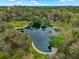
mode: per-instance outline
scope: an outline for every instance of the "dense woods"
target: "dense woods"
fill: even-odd
[[[75,14],[79,12],[78,9],[78,7],[27,7],[23,6],[25,7],[19,6],[15,6],[11,7],[9,6],[7,7],[0,7],[0,20],[5,21],[13,21],[11,20],[22,21],[20,20],[24,21],[23,20],[31,21],[35,20],[35,18],[43,20],[42,19],[52,20],[57,21],[55,20],[66,21],[68,22],[71,18],[75,17],[73,14],[74,12]],[[72,17],[72,16],[73,16],[74,17]]]
[[[1,6],[0,9],[0,59],[25,59],[25,58],[29,59],[31,58],[27,56],[29,56],[33,57],[35,59],[43,59],[50,58],[50,56],[46,55],[42,55],[35,51],[33,49],[31,45],[31,38],[28,37],[28,35],[22,32],[17,31],[16,28],[19,29],[19,28],[27,25],[30,21],[30,23],[38,26],[38,25],[42,26],[43,25],[55,26],[59,28],[61,31],[62,35],[52,38],[51,36],[51,40],[52,46],[58,48],[58,50],[57,54],[53,57],[50,59],[79,59],[79,7],[71,7],[73,6],[67,7],[43,7],[45,6],[41,7],[36,7],[26,6],[28,7],[24,6]]]

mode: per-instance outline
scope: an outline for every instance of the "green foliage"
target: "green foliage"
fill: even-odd
[[[44,18],[46,18],[47,20],[60,21],[58,20],[63,21],[67,21],[65,22],[69,23],[71,19],[72,19],[74,14],[76,14],[77,17],[78,7],[57,7],[59,8],[53,7],[25,7],[17,6],[11,7],[7,6],[9,7],[0,7],[0,20],[4,21],[8,21],[6,22],[11,21],[23,21],[24,20],[31,21],[36,19],[34,18],[42,20]],[[9,8],[9,9],[8,10],[8,8]],[[71,8],[71,9],[70,10],[70,8]],[[73,9],[73,10],[72,11],[72,9]]]
[[[31,48],[31,52],[34,56],[35,59],[44,59],[45,57],[45,55],[39,53],[33,48]]]
[[[78,29],[74,28],[73,30],[72,28],[72,34],[74,42],[75,41],[79,40],[79,33]]]
[[[51,38],[52,44],[55,48],[56,47],[58,46],[60,42],[64,40],[64,35],[55,35],[57,36],[52,36]]]
[[[27,54],[31,52],[20,52],[20,51],[24,51],[25,48],[30,48],[31,42],[29,38],[28,39],[27,34],[17,31],[16,32],[13,28],[9,27],[10,25],[4,22],[0,24],[5,26],[4,27],[5,29],[6,30],[1,31],[0,36],[0,59],[7,59],[5,58],[10,59],[22,59],[22,55],[21,54],[27,53]],[[18,51],[18,52],[15,51],[19,50]],[[29,51],[29,49],[27,50]],[[4,24],[5,24],[6,25],[4,25]],[[7,28],[7,26],[8,26],[8,27]],[[1,29],[2,29],[2,28],[1,27]],[[12,53],[12,51],[13,51],[13,52]]]
[[[79,27],[79,20],[77,19],[76,19],[72,21],[72,27],[76,27],[74,28]]]
[[[64,42],[65,37],[64,39],[64,35],[60,34],[62,35],[54,36],[52,36],[51,43],[53,47],[58,48],[58,50],[66,55],[67,55],[68,51],[69,52],[68,48],[69,50],[69,46]]]
[[[3,32],[9,29],[10,29],[14,28],[6,22],[0,21],[0,32]]]
[[[20,22],[16,21],[12,21],[7,23],[12,26],[13,26],[14,29],[20,29],[26,27],[28,23],[27,21],[18,21]]]
[[[22,52],[26,54],[26,55],[30,53],[32,53],[34,55],[35,59],[44,59],[45,57],[45,55],[40,54],[37,52],[32,48],[32,49],[30,48],[31,44],[31,40],[30,42],[29,39],[26,34],[19,32],[18,32],[13,29],[18,29],[22,28],[28,24],[27,20],[28,21],[32,23],[34,23],[34,25],[46,25],[55,26],[61,29],[63,34],[64,34],[64,35],[52,36],[51,39],[52,46],[57,47],[59,51],[60,55],[62,53],[67,57],[69,57],[65,59],[79,59],[78,55],[79,55],[79,51],[77,51],[78,53],[75,53],[75,52],[69,55],[69,49],[70,47],[74,42],[67,42],[67,40],[70,41],[68,40],[72,39],[72,41],[79,41],[78,38],[79,40],[79,7],[25,7],[17,6],[11,7],[7,6],[9,7],[0,7],[0,59],[22,59],[23,54],[22,56],[21,53],[17,52],[16,51],[16,50],[20,50],[20,48],[25,52]],[[65,32],[65,30],[68,34],[72,35],[68,37]],[[78,29],[76,30],[72,30],[72,28]],[[71,33],[68,33],[68,31],[69,29]],[[50,33],[52,32],[50,31],[49,31]],[[65,39],[64,37],[65,35]],[[70,56],[67,56],[68,55]]]
[[[12,56],[11,59],[23,59],[22,54],[21,54],[18,52]]]
[[[30,52],[30,48],[25,48],[25,51],[24,51],[27,56]]]
[[[8,52],[4,52],[0,51],[0,59],[8,59],[9,57],[9,53]]]
[[[0,51],[0,59],[23,59],[22,54],[17,51],[17,53],[15,50],[15,54],[12,55],[8,52],[6,52]]]

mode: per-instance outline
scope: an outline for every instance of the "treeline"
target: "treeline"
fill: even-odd
[[[20,32],[16,30],[13,29],[15,28],[11,25],[14,25],[16,23],[9,24],[13,21],[16,21],[14,22],[19,21],[17,22],[22,21],[32,21],[30,22],[34,23],[34,25],[39,25],[43,24],[44,25],[48,24],[50,25],[51,23],[51,26],[57,26],[60,30],[61,28],[61,30],[64,35],[65,36],[64,41],[58,43],[58,44],[56,43],[58,47],[59,51],[58,51],[56,56],[54,56],[56,57],[51,59],[79,59],[79,55],[78,57],[79,53],[79,7],[71,7],[73,6],[67,7],[43,7],[45,6],[41,7],[32,7],[26,6],[28,7],[24,6],[3,6],[5,7],[0,7],[0,59],[24,59],[23,56],[26,56],[30,54],[36,59],[38,58],[38,59],[40,58],[41,59],[47,59],[45,58],[47,57],[42,58],[40,56],[39,57],[37,53],[33,51],[32,53],[31,49],[32,51],[31,43],[30,39],[27,34]],[[16,25],[15,27],[17,27]],[[37,58],[35,58],[36,56]],[[64,25],[61,25],[62,24]],[[75,47],[76,46],[78,47]],[[47,58],[48,59],[49,57]]]
[[[6,7],[5,5],[4,7],[0,7],[0,20],[3,21],[14,21],[12,20],[18,21],[20,21],[23,20],[21,21],[25,20],[29,21],[37,19],[41,19],[42,21],[42,19],[51,20],[58,21],[56,20],[65,21],[69,22],[71,19],[75,17],[75,13],[79,13],[78,8],[79,10],[79,7],[71,7],[73,6],[69,7],[63,7],[65,6],[61,7],[34,7],[26,6],[28,7],[24,6],[8,6]]]

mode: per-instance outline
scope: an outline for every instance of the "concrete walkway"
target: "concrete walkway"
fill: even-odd
[[[34,49],[38,52],[42,54],[48,55],[52,56],[51,55],[53,56],[57,53],[58,49],[56,48],[52,48],[52,52],[45,52],[38,50],[35,46],[33,42],[32,41],[32,45]]]

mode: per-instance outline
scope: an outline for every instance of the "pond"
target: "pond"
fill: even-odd
[[[41,51],[46,52],[50,52],[50,49],[48,47],[50,46],[49,42],[50,40],[50,36],[53,35],[57,35],[61,32],[55,30],[55,28],[51,27],[42,28],[42,27],[37,28],[33,27],[28,27],[30,26],[27,27],[22,29],[22,31],[26,32],[32,39],[33,42],[36,48]]]

